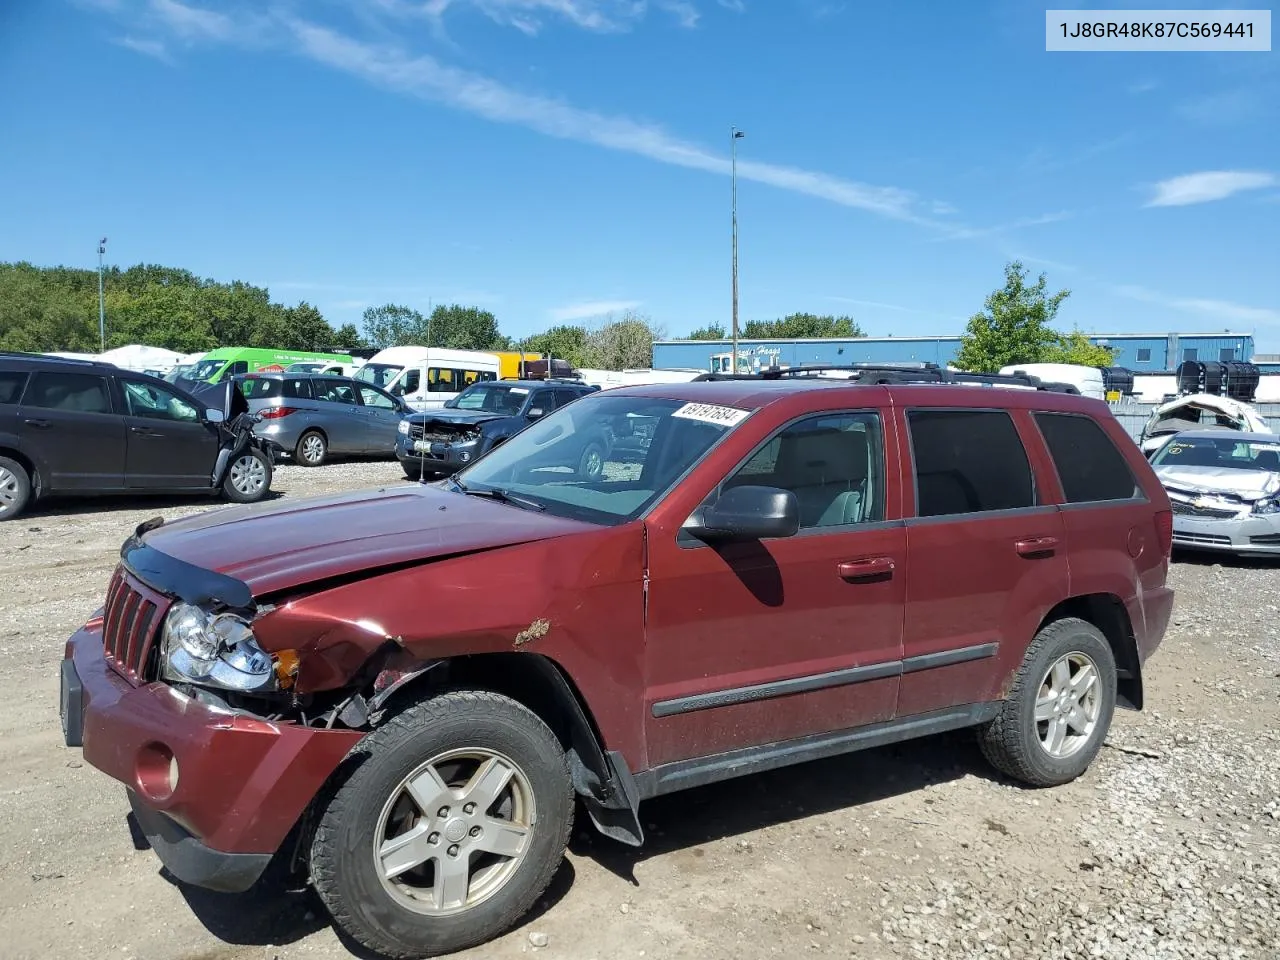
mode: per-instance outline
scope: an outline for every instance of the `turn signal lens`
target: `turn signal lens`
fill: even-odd
[[[289,689],[293,687],[298,670],[299,660],[297,652],[293,650],[285,650],[275,653],[275,671],[278,684],[281,689]]]

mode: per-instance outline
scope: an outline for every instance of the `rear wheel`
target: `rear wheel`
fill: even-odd
[[[320,817],[311,850],[312,882],[339,927],[368,949],[386,957],[407,958],[455,951],[487,941],[512,926],[545,890],[561,861],[572,824],[574,801],[567,763],[560,742],[535,714],[509,698],[480,690],[444,694],[407,709],[366,737],[356,750],[349,778],[336,789]]]
[[[272,475],[272,467],[267,457],[259,451],[251,449],[245,451],[232,462],[223,483],[223,490],[228,499],[240,503],[250,503],[262,500],[269,491]]]
[[[325,436],[317,430],[307,430],[298,440],[294,450],[294,458],[297,463],[309,467],[317,467],[323,464],[327,456],[327,442]]]
[[[12,459],[0,457],[0,521],[14,518],[21,513],[30,500],[31,490],[30,478],[25,468]]]
[[[592,480],[598,479],[602,476],[605,457],[605,449],[601,443],[594,441],[586,446],[580,457],[578,468],[578,474]]]
[[[1105,636],[1092,624],[1076,618],[1067,618],[1045,626],[1032,641],[1011,691],[998,716],[980,731],[980,744],[987,759],[1001,772],[1035,787],[1060,785],[1079,777],[1090,766],[1108,732],[1116,701],[1117,676],[1113,652]]]

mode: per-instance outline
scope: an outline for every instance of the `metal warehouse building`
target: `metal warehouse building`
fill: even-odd
[[[962,339],[958,336],[807,339],[739,339],[739,356],[749,358],[753,367],[815,363],[893,362],[922,361],[944,366],[954,359]],[[1252,334],[1224,333],[1110,334],[1089,335],[1092,342],[1115,349],[1115,365],[1141,372],[1173,371],[1182,361],[1254,360],[1254,342]],[[663,340],[654,342],[652,364],[657,369],[712,369],[715,356],[728,370],[727,357],[733,347],[731,339],[712,340]]]

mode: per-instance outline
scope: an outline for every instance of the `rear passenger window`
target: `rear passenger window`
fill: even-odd
[[[1037,413],[1035,419],[1045,439],[1055,465],[1067,502],[1075,503],[1133,499],[1141,492],[1125,459],[1102,428],[1089,417],[1069,414]]]
[[[284,378],[283,383],[282,392],[285,397],[299,399],[312,399],[312,393],[310,381],[304,378]]]
[[[21,398],[28,375],[24,372],[0,372],[0,404],[17,404]]]
[[[251,377],[239,382],[240,392],[248,399],[266,399],[280,395],[280,381],[268,378]]]
[[[24,399],[24,406],[88,413],[111,414],[112,408],[105,378],[88,374],[46,373],[42,372],[35,374]]]
[[[770,439],[724,484],[724,488],[741,485],[765,485],[793,491],[798,501],[801,529],[838,526],[878,521],[884,518],[883,448],[879,415],[872,413],[852,413],[808,418],[792,424]]]
[[[1004,411],[914,410],[907,413],[914,462],[918,516],[942,516],[1028,507],[1035,504],[1033,477],[1027,456],[1011,417]]]
[[[345,382],[320,380],[312,381],[315,399],[344,404],[356,405],[358,402],[353,387]]]

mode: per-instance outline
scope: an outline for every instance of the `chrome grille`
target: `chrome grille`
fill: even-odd
[[[121,568],[117,568],[110,582],[103,617],[103,634],[105,658],[112,668],[135,685],[154,679],[149,663],[155,637],[159,629],[161,620],[168,607],[168,601],[141,584]]]
[[[1176,500],[1171,500],[1172,509],[1174,513],[1189,516],[1213,519],[1225,519],[1237,517],[1239,513],[1238,509],[1208,507],[1197,507],[1189,503]]]

